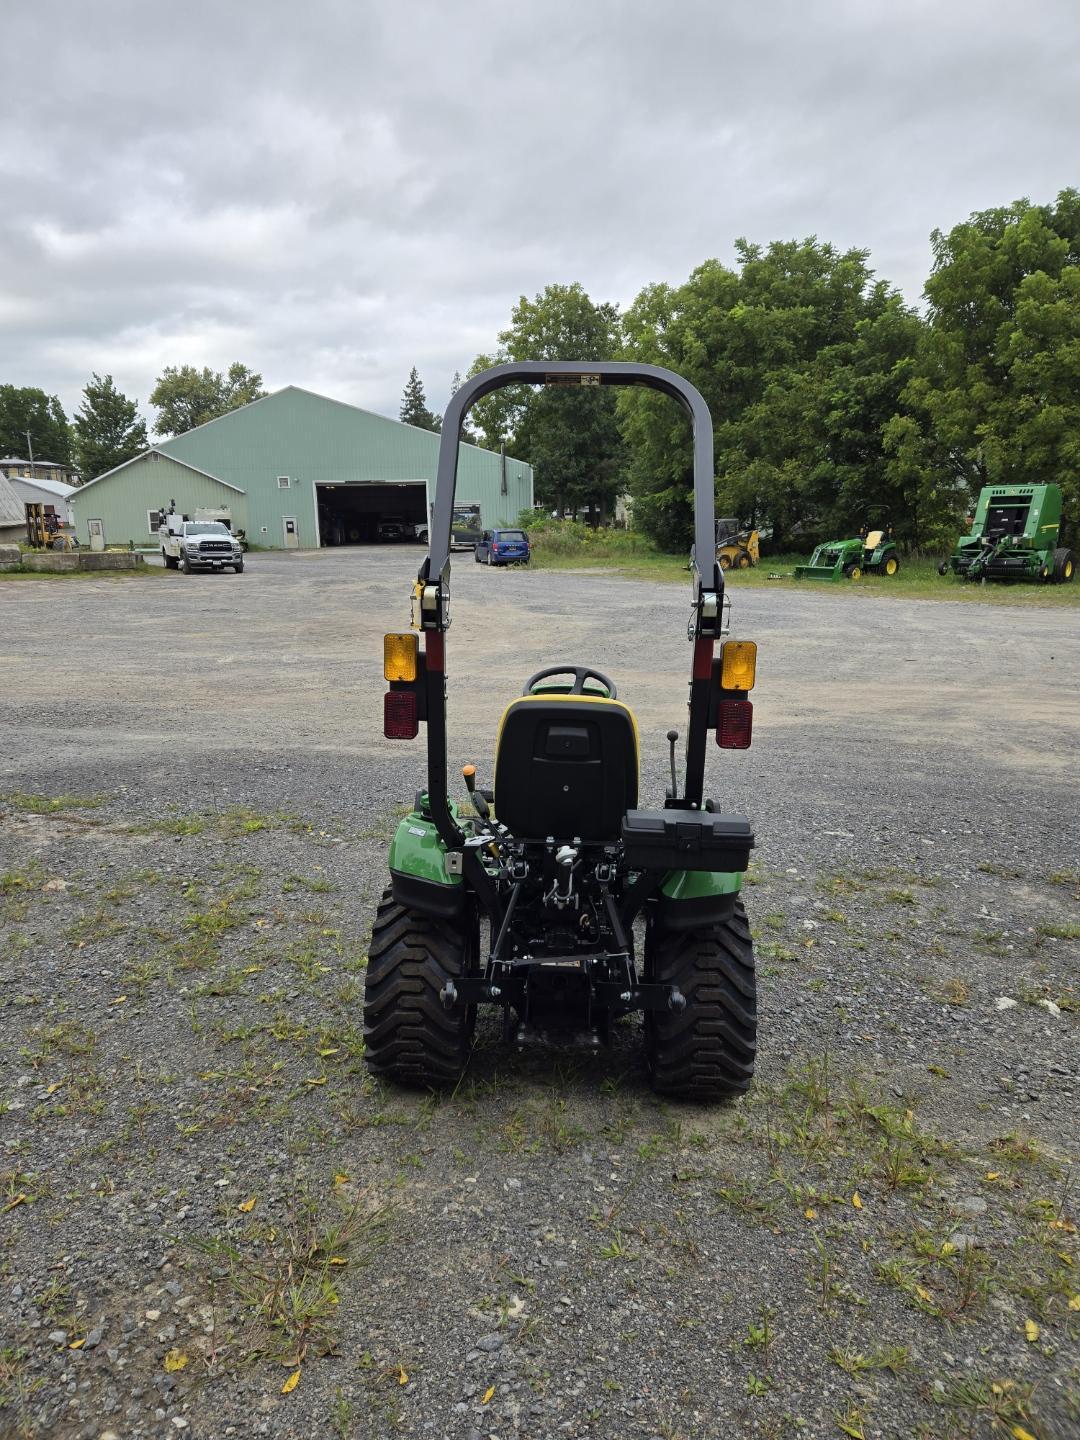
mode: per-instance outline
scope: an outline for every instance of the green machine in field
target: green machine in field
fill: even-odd
[[[1059,545],[1061,514],[1061,488],[1055,484],[1026,485],[989,485],[982,489],[969,535],[961,536],[952,555],[939,566],[939,574],[954,574],[966,579],[1024,580],[1063,583],[1072,580],[1076,564],[1072,550]]]
[[[896,545],[884,530],[878,529],[854,538],[824,542],[815,549],[808,564],[795,566],[794,573],[795,578],[812,578],[836,581],[845,579],[858,580],[865,572],[874,572],[893,577],[901,567]]]

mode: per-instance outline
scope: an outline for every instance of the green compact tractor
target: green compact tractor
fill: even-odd
[[[886,531],[877,529],[851,539],[826,542],[816,548],[809,563],[794,567],[795,578],[813,578],[835,581],[846,579],[857,580],[865,573],[873,572],[892,577],[898,573],[900,566],[899,554],[895,543]]]
[[[413,594],[413,630],[384,640],[384,734],[410,740],[426,724],[427,784],[397,829],[389,854],[390,881],[374,918],[365,992],[365,1054],[371,1070],[396,1082],[429,1087],[454,1086],[469,1061],[478,1006],[493,1006],[502,1012],[504,1039],[520,1044],[560,1037],[594,1048],[608,1039],[618,1018],[643,1011],[644,1045],[653,1087],[664,1095],[708,1102],[748,1088],[757,1049],[754,953],[739,888],[754,842],[749,822],[705,797],[705,771],[711,731],[721,748],[746,749],[751,740],[756,645],[724,639],[724,580],[715,556],[712,423],[699,391],[669,369],[623,362],[527,362],[502,365],[468,380],[451,398],[443,423],[430,542]],[[471,405],[497,388],[518,385],[644,385],[680,401],[693,425],[695,498],[689,713],[680,793],[674,730],[669,731],[671,782],[662,808],[639,807],[639,728],[609,677],[587,664],[564,660],[531,676],[501,716],[491,790],[477,784],[474,766],[463,767],[466,807],[450,799],[447,774],[446,680],[450,600],[449,554],[460,428]]]
[[[1074,552],[1059,545],[1061,510],[1061,490],[1056,484],[1037,485],[995,485],[982,488],[969,535],[960,537],[954,553],[938,567],[940,575],[951,573],[966,579],[1022,580],[1064,583],[1072,580],[1075,568]]]

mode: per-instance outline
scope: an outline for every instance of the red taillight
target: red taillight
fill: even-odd
[[[497,543],[492,543],[490,548],[492,553],[498,553],[499,547]]]
[[[418,733],[417,697],[413,691],[407,690],[391,691],[384,694],[384,737],[389,738],[415,738]]]
[[[718,721],[716,733],[716,743],[720,748],[740,749],[749,748],[751,744],[753,709],[752,701],[744,699],[722,699],[718,706]]]

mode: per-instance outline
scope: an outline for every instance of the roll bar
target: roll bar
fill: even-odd
[[[421,581],[447,578],[461,426],[471,407],[487,394],[513,384],[581,386],[634,385],[655,389],[676,399],[689,414],[693,433],[694,539],[692,558],[706,587],[716,578],[714,513],[714,461],[711,413],[699,391],[683,377],[663,367],[620,361],[526,361],[495,366],[466,381],[451,397],[443,417],[433,516],[430,529],[429,554],[419,576]]]
[[[415,595],[414,622],[425,636],[423,680],[428,749],[428,801],[437,831],[450,850],[462,850],[466,839],[449,810],[446,759],[446,702],[445,633],[449,626],[450,545],[461,427],[470,408],[488,393],[515,384],[570,386],[637,385],[654,389],[675,398],[690,416],[693,439],[694,543],[691,555],[693,574],[693,613],[688,634],[694,645],[682,805],[695,809],[702,805],[714,641],[721,633],[723,610],[723,576],[715,554],[713,430],[710,412],[698,389],[676,373],[663,367],[620,361],[525,361],[496,366],[466,381],[450,399],[443,418],[428,554],[420,566]],[[474,850],[461,857],[489,912],[498,906],[487,877]]]

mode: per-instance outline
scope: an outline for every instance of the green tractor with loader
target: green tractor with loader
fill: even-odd
[[[1057,484],[1025,485],[993,485],[982,488],[969,534],[959,537],[954,553],[938,567],[941,575],[951,574],[967,580],[1019,580],[1066,583],[1072,580],[1076,568],[1073,550],[1060,545],[1062,495]]]
[[[859,580],[865,573],[876,573],[891,577],[896,575],[900,568],[900,559],[897,547],[887,529],[866,530],[862,535],[849,539],[824,542],[815,549],[808,564],[796,566],[793,573],[796,578],[811,578],[837,582],[844,580]]]
[[[753,946],[740,891],[754,841],[750,823],[706,795],[706,759],[712,737],[721,749],[746,749],[751,742],[756,645],[727,638],[724,578],[715,552],[712,419],[699,391],[671,370],[628,362],[522,362],[501,365],[468,380],[451,399],[443,422],[429,548],[413,590],[412,630],[384,639],[384,735],[409,740],[426,726],[426,784],[397,828],[389,853],[389,881],[374,918],[364,993],[365,1054],[373,1073],[402,1084],[440,1088],[457,1084],[471,1055],[478,1007],[489,1006],[501,1014],[504,1039],[517,1045],[570,1039],[591,1049],[606,1043],[620,1018],[642,1012],[645,1055],[653,1088],[665,1096],[710,1102],[747,1089],[756,1051],[756,996]],[[503,713],[495,749],[492,789],[477,783],[475,765],[464,765],[462,805],[450,798],[447,770],[447,683],[451,596],[449,559],[460,429],[472,404],[499,388],[519,385],[639,385],[667,394],[681,404],[693,425],[694,484],[689,711],[681,777],[676,763],[677,730],[667,731],[671,782],[662,806],[643,809],[639,795],[639,732],[634,714],[601,669],[565,658],[529,677]]]

